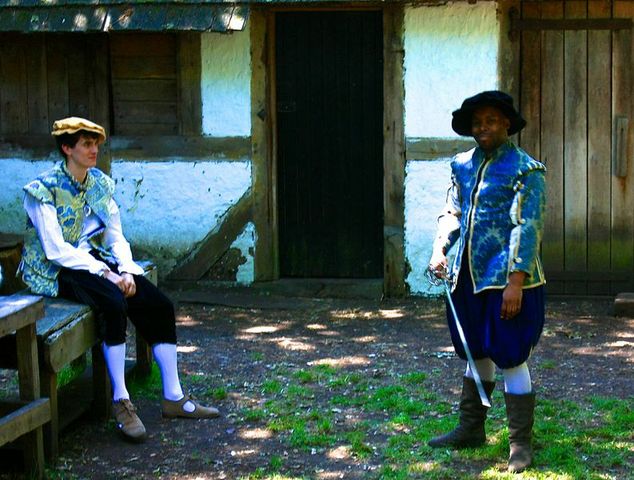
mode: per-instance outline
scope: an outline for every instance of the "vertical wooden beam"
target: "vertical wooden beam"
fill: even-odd
[[[112,135],[112,126],[110,104],[111,106],[111,98],[108,37],[104,34],[91,35],[86,38],[87,49],[89,54],[88,57],[90,64],[90,73],[88,87],[88,95],[89,109],[91,120],[103,126],[106,130],[108,137]],[[110,174],[111,166],[111,159],[110,142],[108,138],[105,144],[101,146],[99,154],[97,167],[106,173]]]
[[[611,124],[612,120],[611,109],[611,33],[606,30],[588,31],[588,179],[587,240],[588,244],[587,267],[589,272],[605,272],[610,266],[610,205],[611,173]],[[611,18],[610,0],[589,0],[588,5],[588,18]],[[610,294],[610,282],[594,282],[588,285],[588,294]]]
[[[564,241],[565,267],[567,271],[580,272],[587,272],[587,186],[588,130],[587,107],[588,103],[587,88],[588,75],[587,60],[587,31],[579,30],[569,30],[564,33],[564,77],[565,83],[564,140],[564,187],[565,237]],[[585,0],[569,0],[564,2],[566,19],[586,18],[586,8],[587,4]],[[566,293],[575,294],[587,294],[587,283],[582,279],[576,281],[574,277],[566,281]]]
[[[389,5],[383,9],[384,50],[384,143],[383,154],[384,176],[384,293],[388,296],[402,296],[406,294],[405,277],[404,230],[404,189],[405,167],[404,110],[404,70],[403,66],[404,56],[404,5]]]
[[[48,114],[47,70],[45,38],[44,34],[39,33],[27,35],[27,42],[26,55],[28,82],[27,86],[28,96],[28,110],[29,134],[49,134],[51,125],[49,121]]]
[[[197,32],[182,32],[178,35],[177,66],[178,90],[178,115],[181,135],[200,135],[202,131],[202,106],[201,83],[201,35]]]
[[[632,43],[634,39],[631,30],[616,30],[612,35],[613,58],[612,77],[612,110],[613,132],[618,118],[623,117],[629,119],[626,139],[627,145],[622,147],[628,157],[625,161],[627,166],[626,176],[617,178],[612,171],[612,202],[611,255],[612,271],[616,273],[625,273],[632,275],[634,271],[634,163],[632,156],[634,149],[634,123],[632,103]],[[634,18],[634,3],[627,0],[613,2],[613,17],[618,18]],[[612,286],[613,292],[617,292],[634,289],[633,281],[627,282],[614,282]],[[618,147],[614,144],[613,149]]]
[[[510,21],[510,13],[513,9],[518,12],[521,10],[521,0],[498,0],[497,15],[500,29],[498,39],[498,84],[500,89],[510,94],[517,102],[520,97],[520,44],[519,37],[512,39],[510,35],[511,22]]]
[[[66,52],[72,48],[77,48],[76,44],[71,45],[67,38],[58,34],[49,34],[46,39],[47,59],[48,99],[48,113],[50,124],[54,121],[68,116],[69,112],[69,105],[68,70]]]
[[[0,126],[0,133],[11,134],[28,134],[27,87],[27,68],[25,51],[27,45],[25,36],[20,34],[8,35],[9,42],[0,45],[0,56],[2,60],[0,64],[0,79],[2,114]]]
[[[542,77],[541,102],[541,118],[540,135],[541,139],[540,160],[547,166],[546,181],[546,191],[547,205],[542,246],[542,256],[547,277],[547,288],[549,293],[564,293],[564,282],[548,279],[548,272],[562,273],[565,269],[564,262],[564,143],[564,44],[564,32],[560,30],[551,30],[542,32],[541,68],[544,73]],[[563,19],[564,9],[562,0],[543,3],[541,15],[543,19]]]
[[[253,218],[257,235],[256,240],[254,266],[256,281],[273,280],[279,278],[277,228],[276,171],[273,132],[275,98],[273,73],[275,69],[274,52],[274,15],[257,8],[252,8],[250,15],[250,48],[252,75],[251,80],[251,111]]]
[[[16,331],[16,345],[19,380],[20,399],[24,401],[32,401],[40,398],[40,382],[35,321],[34,322]],[[24,448],[25,470],[28,478],[44,478],[44,454],[43,429],[39,427],[22,436],[22,444]]]
[[[540,146],[541,82],[541,33],[536,31],[522,31],[521,36],[521,48],[522,64],[520,88],[520,109],[528,125],[520,132],[520,140],[522,148],[536,158],[540,158]],[[523,2],[521,15],[525,19],[540,19],[541,3],[535,2]]]

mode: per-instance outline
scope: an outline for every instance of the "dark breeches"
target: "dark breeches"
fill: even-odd
[[[133,275],[136,285],[136,295],[126,298],[116,285],[108,280],[83,270],[74,270],[63,268],[58,275],[59,289],[59,297],[86,304],[93,308],[98,315],[100,323],[100,335],[107,345],[117,345],[125,342],[126,336],[127,319],[129,318],[143,339],[149,344],[165,343],[176,344],[175,318],[174,307],[171,301],[153,284],[143,276]]]

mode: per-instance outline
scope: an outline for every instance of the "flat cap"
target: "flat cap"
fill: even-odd
[[[101,126],[89,120],[78,117],[70,117],[58,120],[53,123],[52,132],[51,132],[53,136],[58,136],[64,134],[72,134],[82,130],[95,133],[99,135],[100,139],[99,143],[103,143],[106,139],[105,129]]]

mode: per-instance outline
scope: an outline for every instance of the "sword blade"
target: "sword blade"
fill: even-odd
[[[453,316],[455,325],[457,330],[464,350],[466,354],[468,363],[473,375],[482,405],[487,407],[491,407],[491,404],[485,392],[482,381],[467,343],[465,335],[458,316],[451,296],[451,292],[448,281],[444,281],[444,285],[446,294]]]

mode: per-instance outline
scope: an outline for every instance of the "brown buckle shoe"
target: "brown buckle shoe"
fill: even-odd
[[[166,418],[177,418],[175,417],[198,419],[205,419],[218,417],[220,414],[217,408],[203,406],[193,399],[192,395],[185,395],[183,398],[177,401],[172,401],[164,399],[162,401],[162,415]],[[189,401],[195,406],[194,411],[190,412],[184,410],[184,404]]]
[[[113,412],[116,423],[116,427],[118,431],[126,440],[137,443],[143,442],[147,437],[146,429],[136,413],[136,409],[129,399],[121,399],[113,403]]]

